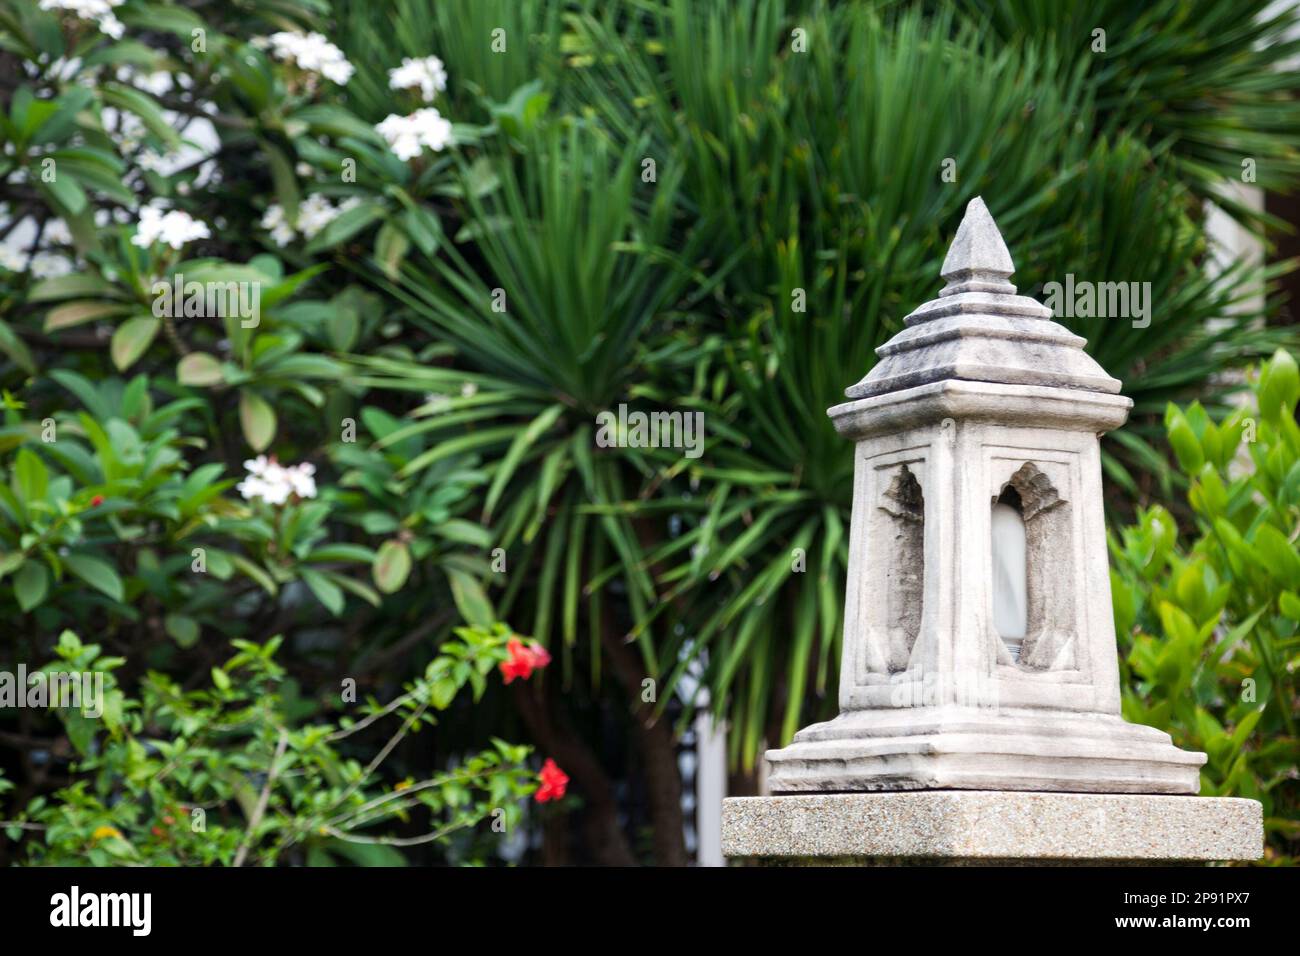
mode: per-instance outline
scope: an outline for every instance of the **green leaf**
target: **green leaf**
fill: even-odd
[[[408,236],[391,222],[385,222],[380,228],[376,236],[375,247],[375,258],[385,275],[395,279],[400,271],[401,265],[410,247],[411,242]]]
[[[221,362],[215,356],[202,352],[192,352],[183,357],[177,364],[177,379],[181,384],[195,386],[208,386],[221,384],[224,380]]]
[[[13,580],[14,593],[21,610],[25,613],[40,605],[47,594],[49,582],[49,573],[44,564],[34,558],[25,562]]]
[[[58,173],[56,168],[54,179],[50,181],[44,180],[38,171],[33,173],[32,178],[37,184],[39,189],[51,199],[57,208],[61,206],[68,215],[77,216],[87,208],[88,198],[85,191],[75,178],[67,173]]]
[[[184,648],[190,647],[197,643],[200,635],[200,629],[198,623],[192,618],[185,615],[172,613],[165,616],[164,621],[164,629],[176,642],[180,646]]]
[[[157,335],[161,327],[161,319],[142,316],[128,319],[116,330],[110,342],[110,353],[113,361],[117,368],[124,371],[136,362],[144,353]]]
[[[126,314],[132,307],[121,303],[107,302],[95,300],[80,300],[62,305],[52,310],[47,315],[43,330],[47,333],[98,319]]]
[[[17,366],[30,375],[35,375],[37,370],[32,354],[25,344],[12,329],[8,324],[0,319],[0,351],[4,352]]]
[[[399,591],[407,579],[411,569],[411,557],[409,549],[405,542],[395,538],[385,541],[380,547],[373,561],[372,574],[376,585],[381,592],[391,594]]]
[[[254,451],[261,452],[270,445],[275,436],[277,424],[276,415],[272,407],[258,395],[250,391],[243,391],[240,396],[239,415],[244,436]]]
[[[1293,592],[1289,591],[1283,591],[1279,598],[1279,608],[1284,615],[1296,621],[1300,621],[1300,596]]]
[[[229,554],[229,560],[234,566],[261,586],[269,594],[273,596],[279,591],[275,581],[264,568],[242,555],[236,554]]]
[[[455,603],[466,621],[475,627],[490,628],[495,621],[496,616],[491,603],[478,580],[471,574],[458,568],[448,568],[447,572]]]
[[[102,559],[84,554],[69,554],[63,557],[64,564],[70,572],[94,588],[112,599],[121,602],[124,597],[124,588],[122,580],[112,566]]]
[[[47,467],[40,457],[25,447],[17,452],[14,474],[15,490],[26,505],[46,498],[49,484],[49,476]]]
[[[338,351],[349,351],[355,344],[360,332],[360,320],[356,310],[343,302],[335,302],[327,322],[327,328],[331,345]]]
[[[484,549],[491,547],[493,540],[492,532],[481,525],[461,519],[450,519],[437,526],[435,530],[437,534],[450,540]]]
[[[306,560],[317,562],[358,562],[369,563],[373,561],[375,556],[374,550],[365,546],[346,543],[336,543],[323,546],[314,550],[307,556]]]
[[[43,280],[32,287],[27,296],[27,302],[39,302],[64,299],[76,296],[110,296],[121,295],[117,287],[96,275],[89,273],[71,273]]]
[[[299,110],[292,115],[292,119],[307,124],[313,133],[323,133],[333,136],[352,136],[378,144],[383,142],[373,127],[342,107],[324,104],[315,104]]]
[[[1258,389],[1260,413],[1265,420],[1274,421],[1281,415],[1289,416],[1293,414],[1300,392],[1300,371],[1295,360],[1287,351],[1279,349],[1264,367],[1261,373]]]
[[[372,588],[362,582],[334,572],[327,572],[327,576],[336,584],[345,590],[358,596],[374,607],[379,608],[382,602],[381,596]]]
[[[19,551],[0,554],[0,579],[2,579],[17,568],[21,566],[26,559],[25,555]]]
[[[1204,462],[1204,455],[1200,442],[1186,420],[1180,412],[1168,426],[1167,430],[1170,443],[1174,450],[1183,471],[1193,475],[1199,472]]]
[[[332,581],[318,570],[300,566],[299,571],[304,582],[322,604],[332,615],[337,616],[343,611],[345,600],[342,590]]]
[[[299,191],[296,177],[291,164],[283,151],[267,141],[258,140],[268,159],[275,194],[287,220],[291,224],[297,221],[299,206]]]
[[[500,496],[522,457],[541,435],[553,425],[564,411],[564,405],[556,404],[545,409],[522,431],[515,438],[497,468],[492,485],[485,500],[484,511],[485,520],[490,517]]]

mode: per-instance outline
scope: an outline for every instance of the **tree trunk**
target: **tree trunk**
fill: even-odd
[[[674,735],[668,721],[655,718],[653,703],[642,700],[643,681],[648,677],[639,654],[618,636],[607,621],[602,628],[602,640],[614,675],[634,702],[633,719],[638,747],[642,755],[652,827],[655,862],[661,866],[688,866],[690,859],[686,849],[682,808],[682,782],[677,760]]]

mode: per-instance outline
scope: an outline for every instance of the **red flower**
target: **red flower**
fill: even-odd
[[[549,653],[538,644],[525,645],[521,640],[511,637],[507,645],[509,659],[499,665],[505,683],[508,684],[517,677],[527,680],[536,669],[541,669],[547,666],[551,660]]]
[[[547,757],[539,774],[540,785],[534,795],[536,801],[540,803],[561,799],[565,794],[569,778],[555,763],[553,759]]]
[[[103,503],[104,499],[103,495],[95,495],[91,500],[91,506],[97,506]]]

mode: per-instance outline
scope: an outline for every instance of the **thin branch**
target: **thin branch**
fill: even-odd
[[[242,866],[248,852],[256,830],[264,816],[269,800],[271,789],[279,772],[279,763],[287,747],[288,741],[288,731],[281,729],[276,749],[269,768],[267,777],[233,863],[234,868]]]
[[[332,827],[324,827],[325,832],[336,838],[347,842],[369,844],[374,844],[400,847],[420,845],[434,842],[457,830],[465,827],[464,823],[452,824],[419,837],[407,838],[385,837],[365,837],[344,832]]]
[[[404,704],[415,698],[417,691],[411,691],[395,699],[383,708],[349,727],[334,732],[325,738],[328,743],[343,739],[361,730],[388,715]]]

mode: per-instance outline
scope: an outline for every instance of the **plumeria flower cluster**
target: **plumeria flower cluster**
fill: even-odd
[[[260,499],[272,505],[283,505],[293,494],[302,499],[317,497],[317,488],[314,476],[315,469],[313,465],[305,462],[294,466],[285,466],[278,463],[274,456],[259,455],[256,459],[246,460],[243,464],[248,473],[247,477],[235,487],[245,500]]]
[[[532,675],[533,671],[545,668],[551,661],[551,657],[545,648],[533,641],[526,644],[517,638],[511,637],[507,643],[508,660],[499,665],[505,685],[511,683],[516,677],[526,680]]]
[[[40,0],[39,7],[43,10],[61,10],[69,12],[77,18],[96,22],[100,31],[114,39],[119,39],[124,35],[125,27],[113,14],[113,9],[121,4],[124,0]]]
[[[0,268],[17,273],[27,272],[33,279],[43,279],[54,278],[71,273],[74,267],[72,262],[68,257],[55,253],[44,251],[37,251],[28,258],[23,250],[8,243],[0,243]]]
[[[156,96],[164,96],[178,86],[188,89],[193,86],[193,79],[183,73],[173,74],[166,70],[146,71],[129,65],[118,67],[114,74],[115,79],[120,82],[129,84]]]
[[[147,248],[160,241],[174,249],[178,250],[191,241],[210,237],[211,233],[206,223],[195,219],[182,210],[172,210],[165,212],[156,203],[141,207],[134,237],[130,240],[136,246]]]
[[[10,230],[0,242],[0,269],[17,273],[27,272],[34,279],[46,279],[68,274],[74,270],[75,262],[65,253],[73,244],[73,237],[65,221],[59,218],[47,219],[42,227],[32,218],[28,217]],[[0,223],[10,221],[11,213],[7,204],[0,203]]]
[[[351,197],[336,205],[322,194],[313,194],[300,203],[296,219],[291,222],[280,203],[270,205],[261,219],[262,228],[268,230],[273,241],[281,248],[293,240],[299,232],[309,241],[341,214],[352,208],[360,202],[359,198]]]
[[[251,43],[260,48],[269,48],[273,56],[282,61],[293,62],[302,70],[322,75],[339,85],[346,85],[356,70],[348,61],[342,51],[321,34],[313,32],[307,34],[284,31],[275,33],[266,38],[255,38]]]
[[[436,55],[420,59],[414,58],[404,58],[400,67],[389,70],[389,88],[396,90],[419,89],[423,100],[427,103],[432,101],[437,93],[446,89],[447,77],[443,63]]]
[[[391,114],[376,126],[376,130],[384,139],[393,153],[401,160],[408,161],[419,155],[426,146],[436,152],[446,148],[452,141],[452,127],[450,122],[442,116],[436,108],[422,108],[406,117]]]

